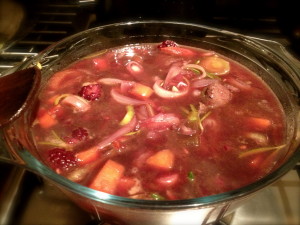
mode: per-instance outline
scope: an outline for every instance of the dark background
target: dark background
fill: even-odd
[[[72,18],[73,22],[73,30],[69,32],[70,34],[95,26],[117,22],[154,19],[157,20],[167,20],[197,23],[230,30],[246,34],[262,36],[266,35],[274,38],[283,37],[287,38],[293,50],[300,52],[300,15],[297,1],[293,0],[150,0],[67,0],[0,0],[0,5],[2,8],[1,3],[9,1],[20,4],[24,9],[25,15],[17,35],[14,36],[14,40],[23,37],[35,26],[37,21],[42,16],[38,14],[51,4],[57,4],[70,5],[76,8],[76,16]],[[0,15],[0,21],[5,20],[9,17],[4,17]],[[66,9],[66,7],[56,9],[58,12]],[[11,14],[16,13],[12,11]],[[89,21],[87,26],[87,19]]]

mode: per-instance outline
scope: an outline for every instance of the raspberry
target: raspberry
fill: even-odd
[[[78,128],[72,131],[72,137],[80,141],[81,141],[87,138],[88,137],[88,133],[87,130],[81,127]]]
[[[169,40],[167,40],[163,41],[159,46],[158,44],[158,48],[171,47],[176,47],[177,45],[177,43],[173,41]]]
[[[64,141],[68,143],[69,144],[76,144],[81,141],[85,140],[88,136],[88,131],[85,129],[81,127],[80,127],[76,129],[72,131],[72,132],[71,136],[68,136],[64,137]]]
[[[53,169],[60,169],[67,170],[71,167],[76,166],[76,158],[73,152],[67,151],[65,149],[59,148],[55,148],[48,151],[48,159],[53,167],[55,168]]]
[[[101,86],[98,84],[88,84],[90,85],[83,86],[78,94],[82,97],[86,99],[87,100],[91,101],[99,99],[101,96]]]

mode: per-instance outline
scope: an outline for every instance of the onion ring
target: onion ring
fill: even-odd
[[[163,88],[162,86],[163,80],[158,80],[154,83],[153,88],[154,92],[159,96],[163,98],[165,98],[169,99],[181,97],[187,94],[189,90],[189,83],[187,87],[182,91],[169,91]]]
[[[114,100],[121,104],[126,105],[138,105],[147,104],[147,102],[145,101],[143,101],[131,98],[121,94],[115,89],[112,89],[110,93]]]
[[[206,73],[205,69],[201,66],[196,64],[187,64],[183,66],[182,69],[184,69],[193,68],[202,72],[201,77],[200,75],[199,79],[206,77]]]

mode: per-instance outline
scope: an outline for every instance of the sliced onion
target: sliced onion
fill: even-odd
[[[165,87],[167,86],[169,82],[181,72],[181,67],[177,66],[178,65],[173,65],[169,70],[167,75],[165,79],[164,86]]]
[[[209,51],[201,53],[201,57],[206,57],[215,55],[216,53],[212,51]]]
[[[191,129],[193,128],[188,127],[183,124],[180,126],[179,132],[184,135],[191,136],[196,133],[196,130]]]
[[[120,85],[121,91],[121,93],[127,93],[128,90],[131,89],[136,82],[132,81],[123,80],[114,78],[102,78],[97,81],[97,82],[103,84],[111,86]]]
[[[200,79],[206,77],[206,73],[205,69],[201,66],[196,64],[187,64],[183,66],[182,69],[186,69],[193,68],[200,71],[201,72],[203,73],[199,76]]]
[[[145,120],[142,122],[142,126],[149,128],[147,129],[156,130],[166,130],[174,126],[178,126],[180,122],[180,120],[175,114],[171,113],[160,113],[150,118]]]
[[[76,111],[80,112],[84,112],[90,109],[90,103],[88,101],[81,97],[76,95],[71,95],[71,94],[67,96],[62,100],[61,101],[62,104],[66,104],[72,106]]]
[[[100,149],[100,150],[111,144],[114,141],[120,137],[121,137],[130,132],[133,131],[136,126],[137,122],[137,120],[135,116],[134,116],[130,122],[119,129],[108,137],[102,141],[97,145],[98,149]]]
[[[193,81],[192,86],[192,87],[196,88],[200,88],[208,86],[211,84],[212,84],[218,81],[217,79],[213,79],[207,78],[208,79],[203,78],[205,79],[197,79]]]
[[[144,120],[149,118],[149,116],[146,105],[142,105],[138,107],[136,111],[136,115],[139,120]]]
[[[125,81],[122,81],[124,80],[113,78],[102,78],[97,81],[98,82],[102,84],[109,85],[113,86],[114,85],[120,84]]]
[[[114,100],[121,104],[126,105],[138,105],[147,104],[147,102],[145,101],[143,101],[131,98],[123,95],[119,93],[116,89],[112,89],[110,93]]]
[[[228,78],[230,79],[225,80],[233,86],[241,90],[252,90],[252,88],[251,84],[250,84],[246,81],[241,80],[237,78],[238,79],[232,78]]]
[[[128,93],[129,90],[132,89],[132,88],[135,84],[137,82],[131,81],[123,81],[121,84],[120,89],[121,93],[125,94]]]
[[[163,98],[167,98],[168,99],[181,97],[187,94],[189,90],[189,84],[184,90],[180,91],[169,91],[163,88],[162,86],[163,80],[158,80],[154,83],[153,88],[154,92],[159,96]]]
[[[126,64],[126,68],[130,73],[131,74],[135,76],[142,73],[144,71],[143,66],[138,63],[135,61],[130,61]]]

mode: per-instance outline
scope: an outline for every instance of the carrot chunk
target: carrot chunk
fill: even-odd
[[[95,68],[99,71],[105,71],[109,69],[109,64],[106,58],[94,58],[93,61]]]
[[[247,117],[247,122],[248,126],[250,126],[252,128],[256,130],[265,130],[269,128],[270,127],[272,123],[269,119],[258,117],[249,117],[248,119]]]
[[[220,75],[228,73],[230,69],[230,65],[229,62],[217,56],[209,56],[200,61],[200,65],[205,68],[206,71],[210,73],[212,73],[216,75]]]
[[[41,109],[38,113],[38,121],[41,127],[46,129],[51,127],[55,125],[57,122],[57,120],[45,110],[43,109]]]
[[[89,187],[93,189],[105,192],[110,194],[114,194],[116,190],[119,181],[122,177],[125,170],[124,166],[112,160],[108,160],[97,174],[92,182]]]
[[[80,152],[75,155],[78,160],[78,163],[82,165],[84,165],[96,160],[96,159],[100,157],[100,152],[97,147],[98,146],[94,146],[94,147],[88,149]]]
[[[165,169],[168,170],[173,168],[174,162],[174,158],[175,160],[174,154],[171,150],[167,149],[165,149],[158,152],[151,156],[146,160],[146,164],[150,165],[149,166],[161,169]]]

